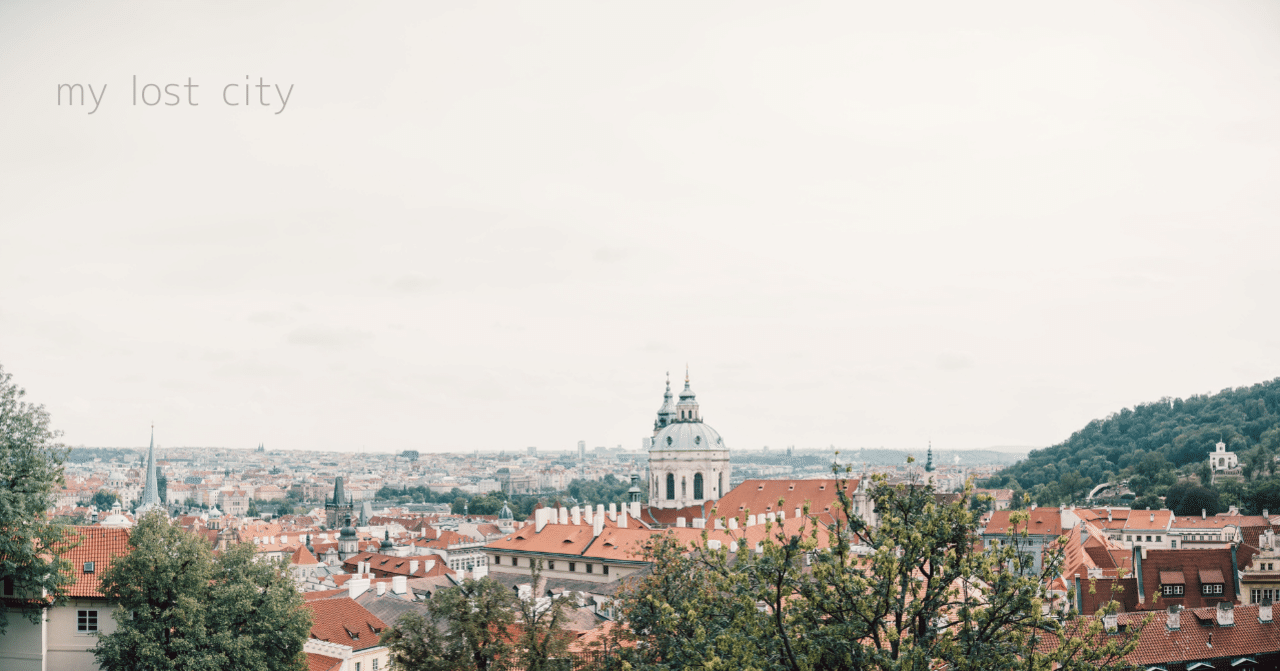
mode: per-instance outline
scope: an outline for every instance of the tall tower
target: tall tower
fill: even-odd
[[[333,499],[326,502],[326,526],[331,529],[337,528],[339,524],[349,519],[353,511],[353,506],[345,494],[343,484],[343,476],[337,476],[335,480],[335,487]]]
[[[931,446],[931,440],[929,446],[927,453],[927,458],[925,468],[925,472],[933,472],[935,468],[933,462],[933,456]]]
[[[153,510],[165,511],[163,503],[159,496],[154,450],[154,425],[152,425],[151,438],[146,465],[146,474],[144,490],[140,504],[136,511],[136,516],[140,518]]]
[[[730,476],[729,450],[720,435],[703,421],[696,396],[692,391],[687,370],[685,384],[676,404],[672,406],[669,383],[656,423],[656,429],[649,452],[649,504],[651,508],[671,509],[697,505],[722,498],[729,484]]]

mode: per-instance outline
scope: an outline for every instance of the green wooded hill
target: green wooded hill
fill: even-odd
[[[1224,495],[1224,505],[1239,504],[1246,508],[1251,490],[1259,489],[1276,472],[1275,454],[1280,450],[1280,377],[1267,382],[1188,398],[1167,398],[1121,410],[1106,418],[1093,421],[1060,444],[1030,452],[1027,458],[1003,470],[984,485],[1025,490],[1042,506],[1080,501],[1094,485],[1126,479],[1141,502],[1156,504],[1179,479],[1197,475],[1202,484],[1208,484],[1207,455],[1220,439],[1240,456],[1246,482],[1223,483],[1214,488]]]

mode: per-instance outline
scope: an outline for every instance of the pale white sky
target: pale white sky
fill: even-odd
[[[650,430],[667,369],[678,382],[688,362],[705,416],[731,447],[934,447],[1044,446],[1125,405],[1264,381],[1280,375],[1277,252],[1280,247],[1280,6],[1277,2],[995,3],[359,3],[0,3],[0,363],[50,411],[69,445],[144,445],[153,420],[161,445],[383,450],[570,449],[579,441],[636,449]],[[223,87],[250,78],[293,88],[286,108],[222,104]],[[194,83],[197,107],[129,104],[133,75],[142,83]],[[56,103],[58,83],[109,85],[98,109]]]

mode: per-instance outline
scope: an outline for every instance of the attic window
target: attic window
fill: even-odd
[[[95,573],[95,562],[89,561],[91,562],[85,562],[83,566],[83,573]]]

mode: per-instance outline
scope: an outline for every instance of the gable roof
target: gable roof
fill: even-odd
[[[1056,537],[1063,534],[1061,522],[1061,510],[1057,508],[1037,508],[1033,510],[1026,511],[1029,517],[1028,521],[1018,526],[1017,531],[1026,531],[1030,535],[1047,535]],[[1016,511],[1000,510],[993,512],[982,534],[991,535],[1005,535],[1011,526],[1010,515]]]
[[[78,539],[80,544],[66,552],[63,557],[71,563],[70,571],[74,581],[68,591],[68,596],[84,598],[103,598],[99,590],[100,577],[116,557],[123,556],[129,552],[129,530],[122,528],[107,528],[95,526],[78,526],[71,528],[69,535],[72,542]],[[88,562],[93,562],[92,572],[84,571]]]
[[[380,634],[387,626],[384,622],[349,597],[338,597],[308,601],[304,604],[313,611],[312,638],[348,646],[357,651],[378,646]]]

